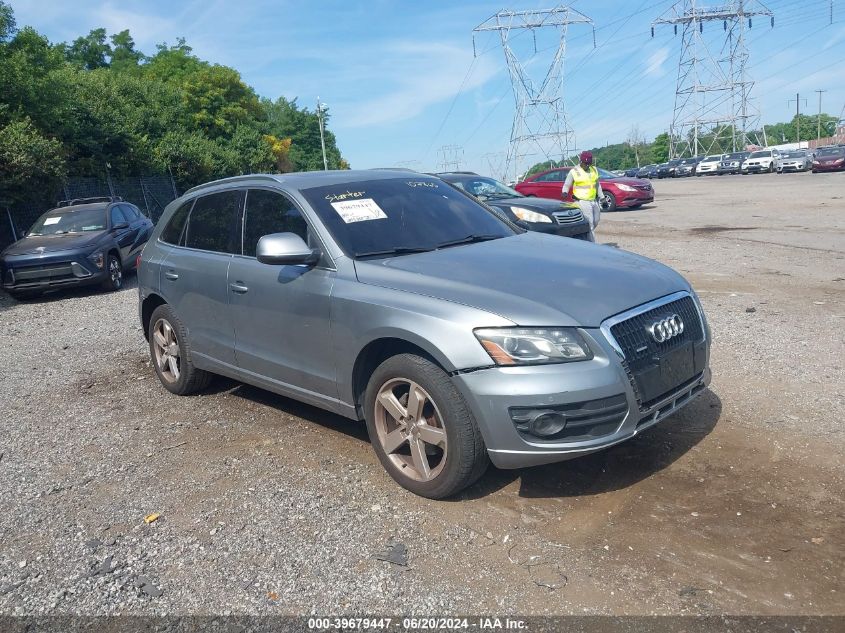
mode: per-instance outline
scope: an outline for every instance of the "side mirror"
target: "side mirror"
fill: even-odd
[[[119,222],[112,227],[113,230],[120,230],[125,229],[129,227],[129,224],[126,222]]]
[[[299,235],[289,233],[278,233],[266,235],[260,238],[257,244],[256,255],[258,261],[265,264],[276,265],[299,265],[303,264],[310,265],[316,264],[320,257],[319,251],[310,248]]]

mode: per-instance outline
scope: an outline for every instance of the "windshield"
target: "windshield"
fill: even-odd
[[[708,156],[701,162],[712,162],[721,160],[722,156],[720,155],[711,155],[713,156]]]
[[[802,151],[795,151],[791,152],[788,152],[781,155],[781,158],[802,158],[806,156],[806,153]]]
[[[771,157],[771,151],[757,151],[752,153],[749,157],[750,158],[754,158]]]
[[[479,177],[452,181],[452,184],[477,197],[483,200],[525,197],[522,194],[498,181],[491,178]]]
[[[596,168],[599,174],[600,180],[614,179],[621,177],[609,171],[601,168]]]
[[[747,155],[744,153],[733,153],[726,155],[725,159],[728,160],[735,160],[744,158]]]
[[[839,147],[833,147],[831,148],[824,148],[817,150],[816,155],[817,157],[840,156],[845,156],[845,148]]]
[[[361,181],[310,188],[301,192],[344,251],[352,257],[385,256],[432,250],[460,244],[512,236],[518,232],[476,201],[439,179],[418,177]]]
[[[54,209],[41,216],[32,226],[28,235],[49,235],[95,231],[100,231],[106,229],[106,208]]]

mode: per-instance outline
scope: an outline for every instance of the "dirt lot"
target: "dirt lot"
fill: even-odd
[[[845,396],[845,174],[727,177],[655,182],[658,203],[636,211],[604,215],[599,240],[667,262],[689,277],[702,298],[714,331],[712,388],[692,405],[648,433],[603,453],[556,465],[519,471],[493,471],[458,499],[436,503],[407,494],[383,473],[359,425],[265,392],[222,380],[205,396],[179,399],[160,388],[151,371],[137,319],[134,279],[120,293],[73,292],[22,304],[0,295],[0,613],[384,613],[845,614],[845,505],[843,479]],[[402,542],[410,552],[407,568],[374,559],[391,542]]]

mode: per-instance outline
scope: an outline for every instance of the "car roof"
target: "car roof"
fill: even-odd
[[[257,184],[262,181],[279,183],[294,189],[306,189],[321,186],[397,178],[403,173],[418,178],[429,176],[410,169],[391,168],[387,169],[336,170],[297,172],[282,174],[256,174],[239,176],[217,180],[199,185],[188,190],[186,194],[229,184]]]
[[[100,202],[98,203],[92,203],[64,206],[54,207],[48,210],[48,212],[58,211],[67,212],[72,212],[88,210],[104,210],[113,203],[107,202]]]

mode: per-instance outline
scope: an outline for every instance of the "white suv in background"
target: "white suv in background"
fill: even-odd
[[[707,174],[716,174],[720,163],[724,156],[725,155],[707,155],[698,165],[696,171],[696,176],[701,176]]]
[[[753,151],[743,164],[741,170],[743,174],[748,174],[758,172],[774,172],[777,166],[779,155],[778,150],[770,149]]]

